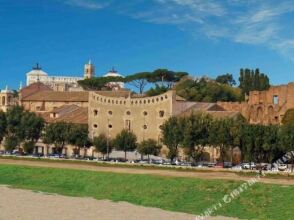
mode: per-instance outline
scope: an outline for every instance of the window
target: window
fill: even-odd
[[[131,130],[131,121],[130,120],[126,120],[125,123],[125,129],[130,130]]]
[[[113,127],[111,123],[110,125],[109,123],[108,128],[112,128]]]
[[[142,127],[146,130],[148,128],[147,125],[145,125]]]
[[[112,111],[108,111],[108,114],[111,115],[114,113]]]
[[[129,111],[126,112],[127,115],[131,115],[131,112]]]
[[[97,124],[93,124],[93,128],[98,128],[98,125]]]
[[[143,114],[145,116],[149,115],[148,114],[147,111],[144,111]]]
[[[273,98],[273,103],[274,105],[278,105],[279,103],[279,99],[278,95],[274,95]]]
[[[98,110],[94,110],[93,112],[95,117],[96,116],[98,115]]]
[[[160,118],[164,117],[165,113],[162,109],[160,112],[159,110],[159,117],[162,117]]]

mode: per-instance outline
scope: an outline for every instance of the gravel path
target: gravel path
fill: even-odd
[[[153,220],[157,219],[164,220],[166,219],[171,220],[195,220],[196,216],[181,213],[177,213],[165,211],[155,208],[148,208],[137,206],[124,202],[118,202],[118,203],[105,200],[100,201],[90,198],[84,198],[70,197],[40,193],[25,190],[9,188],[5,186],[0,186],[0,220]],[[207,218],[207,220],[233,220],[233,218],[217,217],[212,218]]]
[[[240,176],[232,172],[216,172],[218,171],[210,172],[187,172],[172,170],[145,169],[128,168],[114,167],[106,167],[83,164],[61,163],[48,162],[44,161],[32,161],[18,160],[4,159],[0,159],[0,164],[22,165],[27,166],[46,167],[59,168],[70,169],[87,170],[103,172],[125,173],[136,174],[145,174],[165,176],[180,177],[186,177],[206,179],[215,179],[238,180],[243,180],[245,181],[250,179],[250,177]],[[265,183],[287,185],[294,185],[294,179],[278,179],[262,178],[259,182]]]

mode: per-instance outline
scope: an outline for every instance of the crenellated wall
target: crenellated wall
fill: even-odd
[[[110,138],[114,138],[121,130],[126,129],[133,131],[136,135],[139,143],[140,142],[145,139],[151,138],[160,142],[160,133],[161,135],[160,127],[166,119],[173,115],[173,111],[172,104],[175,99],[175,94],[173,90],[158,96],[142,98],[122,97],[110,97],[99,94],[95,92],[90,92],[89,105],[89,123],[90,136],[94,137],[100,134],[104,134]]]

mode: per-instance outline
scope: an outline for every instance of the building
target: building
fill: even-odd
[[[110,82],[105,86],[111,88],[112,90],[116,90],[123,89],[124,87],[124,83],[122,82]],[[124,76],[120,75],[113,67],[108,73],[103,76],[104,77],[120,77],[124,78]]]
[[[27,86],[37,82],[40,82],[48,86],[54,90],[57,91],[82,91],[82,88],[78,85],[78,81],[91,78],[95,76],[95,68],[93,64],[92,64],[90,60],[89,63],[84,65],[84,75],[83,77],[79,77],[57,76],[50,76],[45,72],[42,69],[38,64],[29,72],[26,74],[27,78]]]
[[[19,102],[24,108],[26,110],[34,112],[48,112],[61,107],[65,105],[75,105],[80,107],[87,108],[88,106],[88,100],[89,94],[85,91],[55,91],[48,86],[40,82],[36,82],[20,90],[19,95]]]
[[[294,84],[293,82],[286,85],[275,86],[271,86],[268,90],[264,91],[251,91],[248,96],[246,101],[241,103],[235,102],[218,102],[218,104],[226,110],[231,111],[237,111],[241,113],[250,123],[255,124],[281,124],[283,118],[287,110],[294,109]]]
[[[1,111],[6,112],[11,106],[15,105],[16,101],[15,97],[14,96],[14,92],[6,87],[6,89],[0,91],[0,110],[3,110]]]
[[[129,92],[89,92],[89,103],[88,118],[89,134],[91,138],[97,137],[101,134],[105,134],[110,139],[114,139],[119,132],[124,129],[131,130],[137,137],[137,141],[140,142],[150,138],[155,140],[159,143],[161,143],[161,125],[169,118],[173,116],[184,116],[193,112],[197,112],[201,111],[209,113],[218,117],[234,117],[240,113],[233,111],[226,111],[215,103],[211,103],[189,102],[176,95],[175,91],[172,90],[157,96],[149,97],[133,95]],[[218,155],[215,151],[212,155],[216,156]],[[208,153],[211,149],[207,149]]]

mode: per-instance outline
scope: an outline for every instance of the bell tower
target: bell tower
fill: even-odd
[[[84,78],[87,79],[93,78],[95,75],[95,68],[93,64],[92,65],[91,60],[89,60],[88,64],[85,64],[84,69]]]

